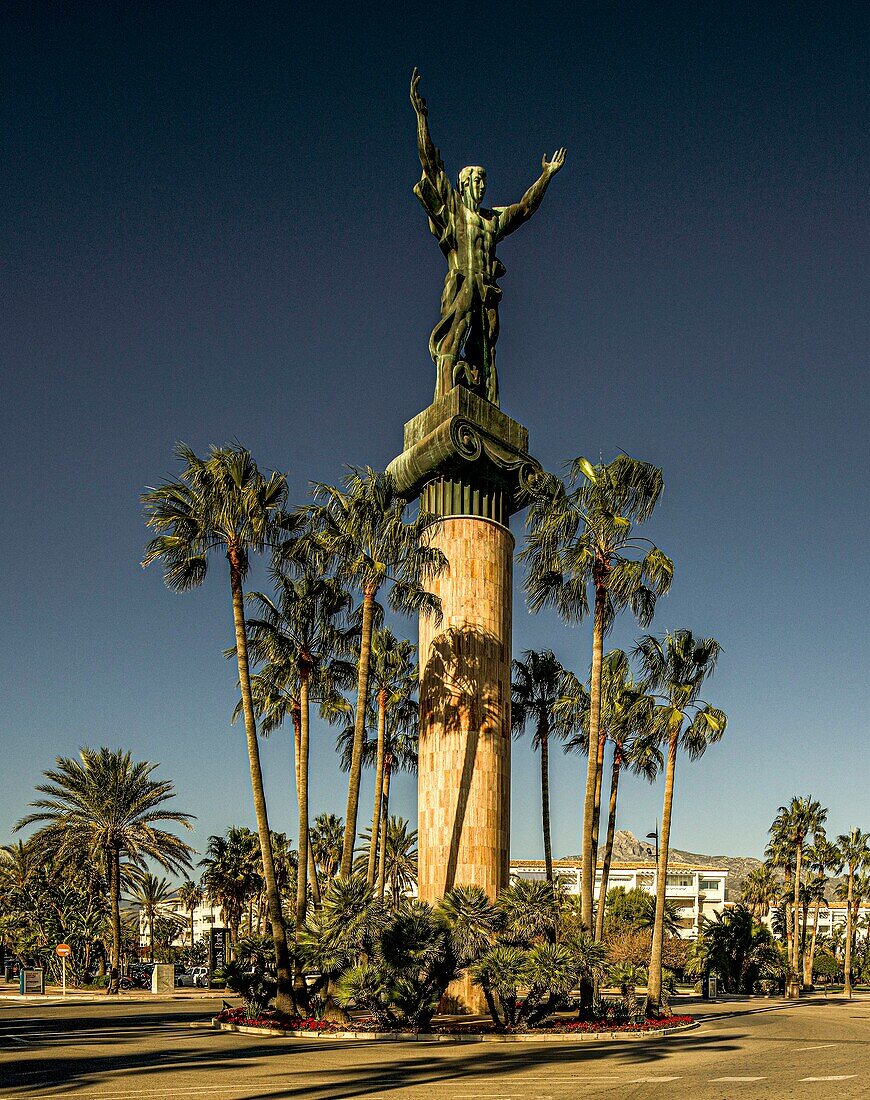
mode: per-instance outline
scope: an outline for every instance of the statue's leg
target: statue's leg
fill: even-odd
[[[486,314],[487,331],[486,336],[488,369],[487,374],[487,399],[492,403],[498,406],[499,402],[499,391],[496,364],[496,346],[499,330],[499,321],[497,304],[487,307]]]
[[[441,316],[430,337],[429,350],[437,369],[435,399],[448,393],[454,386],[454,376],[468,328],[470,293],[468,282],[459,272],[451,271],[446,276],[441,298]]]

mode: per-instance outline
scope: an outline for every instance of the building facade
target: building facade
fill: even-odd
[[[677,907],[681,937],[697,939],[703,918],[711,919],[725,908],[727,896],[727,870],[722,868],[669,863],[665,898]],[[628,863],[614,862],[611,867],[608,879],[608,890],[619,887],[628,891],[639,887],[655,897],[657,873],[655,863]],[[580,894],[580,861],[556,859],[553,863],[554,871],[570,894]],[[545,879],[545,865],[543,860],[511,860],[511,879],[541,880]],[[594,889],[596,903],[600,894],[602,877],[601,868],[597,868]]]
[[[194,942],[207,937],[213,926],[223,927],[224,923],[221,918],[220,906],[204,903],[196,907],[193,914]],[[175,905],[164,909],[162,914],[178,921],[178,931],[172,942],[172,947],[190,947],[190,911]],[[148,923],[146,915],[140,908],[139,918],[140,949],[148,948]]]

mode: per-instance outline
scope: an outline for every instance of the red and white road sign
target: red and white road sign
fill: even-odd
[[[56,945],[56,956],[63,958],[71,954],[71,949],[69,945],[64,943]]]

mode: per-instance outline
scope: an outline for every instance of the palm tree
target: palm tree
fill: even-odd
[[[684,629],[666,635],[661,640],[649,635],[639,641],[634,651],[640,662],[643,689],[659,698],[654,721],[663,742],[667,744],[664,799],[661,824],[659,858],[656,876],[656,911],[652,939],[647,1002],[647,1015],[658,1015],[661,1009],[663,928],[675,771],[678,750],[681,746],[691,759],[698,759],[710,744],[718,741],[725,731],[727,719],[725,713],[698,698],[704,682],[714,671],[722,647],[714,638],[696,639],[690,630]]]
[[[743,883],[741,894],[741,900],[751,911],[753,918],[757,921],[762,919],[767,913],[770,906],[780,900],[782,885],[775,875],[772,865],[764,863],[752,869],[747,875]]]
[[[335,563],[337,579],[344,585],[356,587],[362,594],[361,626],[354,736],[348,783],[348,794],[340,875],[345,878],[351,874],[354,843],[356,836],[363,747],[368,706],[369,674],[376,599],[382,587],[389,586],[389,603],[393,610],[408,614],[420,612],[440,617],[440,600],[424,588],[425,582],[446,568],[446,557],[428,542],[426,534],[435,521],[423,512],[413,521],[406,520],[406,503],[397,496],[391,477],[368,468],[350,470],[344,481],[344,490],[323,484],[315,486],[315,496],[321,503],[310,513],[322,552]]]
[[[791,913],[795,865],[795,850],[783,816],[778,814],[769,829],[770,839],[765,850],[766,861],[771,867],[783,870],[783,881],[780,895],[776,900],[782,910],[785,924],[786,957],[791,960],[793,949],[792,941],[793,925]]]
[[[197,907],[202,904],[204,898],[203,887],[189,880],[183,883],[177,890],[178,901],[189,915],[190,937],[190,945],[193,950],[195,937],[194,924],[194,914]]]
[[[149,961],[154,962],[154,926],[157,919],[174,913],[174,906],[177,899],[177,892],[164,877],[157,877],[147,872],[140,875],[131,893],[131,899],[145,916],[148,928],[149,948]]]
[[[366,872],[367,882],[373,886],[376,880],[379,846],[382,840],[382,817],[385,821],[388,792],[384,790],[388,751],[399,727],[405,728],[417,712],[415,696],[418,680],[418,669],[415,659],[416,647],[409,640],[400,640],[387,628],[382,628],[373,635],[370,672],[376,703],[375,787],[371,834],[375,841],[369,848]],[[386,728],[391,725],[390,735]]]
[[[327,886],[336,875],[340,864],[344,829],[344,823],[338,815],[324,813],[316,816],[311,832],[311,847],[317,864],[324,874]]]
[[[404,896],[417,882],[417,830],[408,830],[408,821],[399,817],[391,817],[386,820],[385,841],[386,876],[391,896],[393,908],[397,907]]]
[[[607,828],[601,879],[595,916],[594,939],[599,941],[603,934],[609,877],[614,843],[619,783],[622,770],[625,766],[634,774],[652,781],[661,769],[663,762],[654,727],[655,700],[643,692],[632,680],[628,659],[622,650],[614,649],[605,656],[602,663],[602,675],[599,753],[603,758],[605,741],[613,742]],[[566,742],[566,751],[588,752],[590,709],[589,693],[571,677],[576,687],[559,701],[556,709],[560,717],[578,711],[580,731]],[[599,775],[594,800],[593,863],[597,868],[601,807],[601,775]]]
[[[296,903],[296,926],[304,922],[307,904],[309,828],[308,811],[310,703],[311,691],[322,700],[334,700],[338,687],[349,686],[353,675],[352,665],[339,657],[348,650],[351,633],[344,625],[351,608],[351,598],[335,579],[324,575],[318,557],[309,552],[303,560],[296,562],[286,559],[272,567],[272,576],[276,591],[275,599],[257,591],[248,598],[257,606],[257,616],[248,618],[249,652],[252,661],[264,663],[263,679],[274,686],[283,672],[285,678],[280,685],[285,691],[298,685],[298,739],[296,762],[299,844]],[[272,729],[277,716],[273,706],[260,725]]]
[[[844,979],[844,994],[851,999],[852,993],[852,955],[855,918],[853,912],[853,905],[856,877],[861,869],[870,864],[870,833],[866,833],[855,827],[847,834],[839,835],[836,842],[840,857],[838,870],[847,869],[847,891],[846,910],[847,920],[845,938]]]
[[[286,510],[288,490],[285,476],[276,472],[264,478],[248,451],[239,445],[212,449],[203,461],[185,444],[177,444],[176,455],[185,464],[179,479],[150,489],[142,495],[148,525],[158,534],[148,544],[142,563],[144,568],[157,559],[163,564],[166,586],[177,591],[187,591],[199,586],[205,579],[210,553],[219,549],[228,560],[239,681],[245,726],[252,789],[276,958],[277,980],[276,1006],[282,1011],[293,1011],[289,950],[272,854],[248,658],[243,585],[249,570],[250,556],[281,545],[298,525]]]
[[[631,679],[627,656],[620,650],[613,650],[606,656],[602,687],[601,725],[607,736],[613,743],[607,829],[594,937],[596,941],[602,940],[608,883],[614,845],[619,781],[622,769],[626,767],[634,776],[642,776],[651,783],[663,767],[662,755],[655,737],[654,719],[655,707],[653,698],[638,688]],[[597,842],[595,852],[597,864]]]
[[[792,942],[789,962],[793,981],[800,981],[802,939],[800,929],[800,897],[802,864],[805,842],[808,835],[812,833],[817,840],[824,837],[823,825],[827,817],[827,810],[816,800],[809,797],[794,796],[789,805],[779,807],[777,818],[792,845],[795,854],[792,905]]]
[[[551,650],[539,651],[527,650],[522,659],[512,661],[511,726],[515,735],[521,735],[529,724],[533,730],[532,748],[540,750],[542,822],[546,881],[553,883],[553,871],[550,820],[549,776],[549,744],[551,736],[562,738],[570,735],[573,724],[570,715],[567,721],[559,721],[555,712],[557,704],[566,693],[566,671]]]
[[[827,875],[836,869],[839,863],[839,855],[835,846],[825,836],[818,836],[807,851],[807,864],[812,874],[814,887],[812,897],[814,904],[814,914],[813,931],[808,952],[804,956],[804,985],[811,986],[817,945],[820,908],[825,900],[826,887],[828,882]]]
[[[573,461],[569,486],[554,476],[540,479],[529,514],[527,542],[519,558],[529,563],[525,586],[531,611],[552,605],[565,622],[580,622],[589,615],[589,596],[592,592],[593,647],[590,686],[589,750],[584,800],[581,869],[581,909],[587,928],[592,930],[595,870],[593,852],[595,791],[598,780],[598,755],[594,749],[599,745],[603,641],[617,614],[628,606],[640,624],[646,626],[651,621],[657,597],[668,592],[673,574],[673,562],[650,541],[634,536],[633,526],[649,518],[663,490],[662,473],[657,467],[622,454],[607,464],[594,465],[583,457]]]
[[[133,762],[130,753],[119,750],[81,748],[79,760],[57,757],[56,768],[43,773],[48,781],[35,789],[46,797],[30,802],[37,812],[28,815],[16,824],[15,831],[37,822],[43,826],[29,840],[59,862],[86,855],[105,869],[109,895],[112,944],[108,993],[118,994],[121,947],[120,902],[124,859],[139,867],[149,858],[171,874],[190,866],[191,847],[178,837],[158,826],[168,823],[191,829],[192,815],[166,807],[166,803],[176,795],[171,781],[151,778],[158,765],[147,761]]]
[[[230,939],[233,949],[238,942],[240,926],[245,907],[258,896],[263,886],[258,837],[245,827],[231,827],[224,836],[213,835],[208,838],[205,856],[199,862],[204,869],[201,880],[204,893],[212,903],[220,906],[222,917],[230,931]]]

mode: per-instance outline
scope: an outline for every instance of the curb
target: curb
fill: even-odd
[[[531,1032],[508,1034],[465,1034],[459,1033],[443,1034],[431,1033],[423,1034],[405,1033],[323,1032],[254,1027],[214,1021],[210,1024],[191,1023],[190,1027],[201,1027],[230,1032],[268,1037],[286,1037],[333,1041],[400,1042],[436,1043],[441,1042],[477,1043],[580,1042],[619,1041],[640,1041],[652,1038],[657,1039],[697,1029],[702,1025],[698,1022],[642,1032],[551,1033]]]

